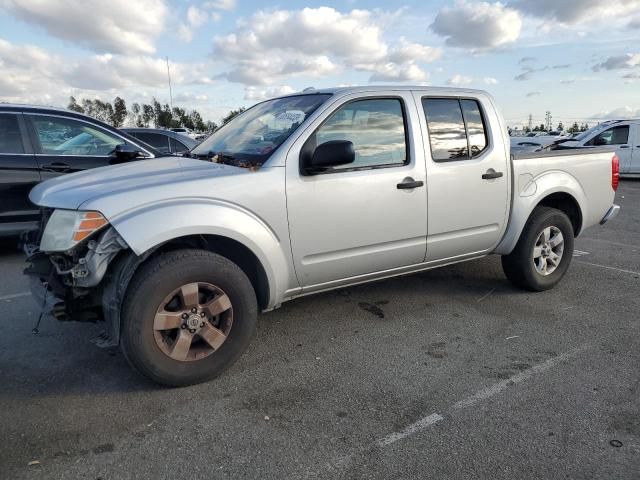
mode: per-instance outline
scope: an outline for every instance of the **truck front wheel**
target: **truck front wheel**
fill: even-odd
[[[142,266],[131,281],[123,304],[121,345],[124,355],[132,366],[153,381],[170,386],[183,386],[203,382],[218,376],[238,358],[247,347],[255,331],[257,315],[257,303],[254,290],[249,280],[239,267],[222,256],[204,250],[179,250],[158,255]]]
[[[519,287],[534,291],[543,291],[554,287],[566,273],[572,258],[574,246],[574,233],[572,223],[565,213],[557,209],[546,207],[537,207],[530,216],[512,253],[502,257],[503,270],[509,280],[514,284]]]

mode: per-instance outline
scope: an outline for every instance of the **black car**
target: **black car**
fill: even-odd
[[[123,128],[121,130],[149,145],[164,154],[175,155],[180,155],[185,154],[200,143],[189,136],[169,130],[149,128]]]
[[[38,228],[40,212],[29,200],[28,193],[38,182],[63,174],[143,158],[154,158],[164,155],[152,147],[117,129],[90,117],[67,110],[35,106],[0,104],[0,236],[14,235]]]

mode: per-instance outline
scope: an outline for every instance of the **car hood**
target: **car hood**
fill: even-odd
[[[112,197],[129,198],[132,206],[138,203],[135,199],[142,199],[145,191],[163,192],[166,198],[187,191],[201,190],[196,186],[189,185],[210,181],[211,179],[249,173],[248,169],[183,157],[167,157],[139,161],[93,169],[54,178],[41,183],[32,190],[29,197],[32,202],[39,206],[64,209],[78,209],[87,204],[99,204],[101,199]]]

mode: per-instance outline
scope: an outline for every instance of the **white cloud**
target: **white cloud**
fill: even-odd
[[[446,82],[450,85],[460,86],[467,85],[468,85],[472,83],[473,82],[473,78],[466,76],[458,74],[456,74]]]
[[[290,94],[295,92],[295,89],[287,85],[280,86],[263,89],[255,87],[245,87],[245,100],[256,101],[260,101],[276,97]]]
[[[177,31],[177,35],[179,40],[186,43],[191,42],[193,38],[193,32],[191,28],[187,25],[185,24],[180,24]]]
[[[574,25],[582,23],[595,23],[607,18],[621,18],[628,19],[628,15],[640,11],[640,0],[521,0],[514,0],[508,4],[527,14],[559,23]]]
[[[179,40],[183,42],[188,43],[193,40],[194,30],[200,27],[209,21],[210,17],[214,21],[218,21],[220,17],[218,13],[214,11],[211,15],[206,11],[198,8],[192,5],[188,7],[186,15],[186,23],[182,23],[178,26],[177,35]]]
[[[236,5],[236,0],[215,0],[213,1],[209,1],[204,3],[205,8],[210,8],[230,11],[235,9]]]
[[[607,119],[613,119],[636,118],[640,118],[640,108],[634,108],[628,105],[626,106],[620,107],[612,110],[595,114],[591,118],[600,120]]]
[[[15,45],[0,38],[0,67],[3,73],[0,85],[0,100],[25,103],[45,103],[58,102],[66,105],[68,95],[125,95],[125,92],[136,92],[148,88],[165,90],[167,86],[167,67],[164,59],[142,55],[129,56],[108,54],[94,55],[75,58],[62,58],[41,48],[29,45]],[[175,86],[207,84],[213,81],[206,75],[207,65],[171,63],[172,82]]]
[[[492,77],[485,77],[483,80],[486,85],[495,85],[499,83],[500,82],[496,79]]]
[[[594,71],[608,70],[625,69],[632,68],[640,66],[640,53],[629,53],[621,55],[608,57],[605,61],[597,64],[592,67]]]
[[[445,7],[441,9],[430,27],[437,34],[445,37],[448,45],[467,48],[475,50],[483,50],[497,48],[513,42],[518,39],[522,26],[522,21],[520,15],[516,10],[509,8],[498,2],[494,3],[460,0],[452,7]]]
[[[250,19],[241,21],[237,30],[225,36],[215,36],[213,56],[227,62],[231,67],[223,76],[229,80],[251,86],[272,84],[293,76],[317,78],[333,74],[347,68],[370,72],[377,78],[394,76],[400,78],[400,70],[406,70],[405,77],[422,80],[427,76],[415,63],[433,61],[441,55],[441,50],[402,39],[391,45],[383,39],[382,20],[374,13],[363,10],[354,10],[346,14],[329,7],[296,10],[258,11]]]
[[[95,0],[0,0],[0,6],[7,12],[20,20],[40,26],[51,35],[89,48],[98,52],[129,53],[138,53],[149,54],[155,51],[154,40],[162,32],[167,11],[164,0],[113,0],[107,1]]]
[[[190,25],[195,28],[199,27],[203,25],[208,21],[209,17],[208,12],[201,10],[194,6],[190,6],[187,11],[187,20]]]
[[[401,65],[394,63],[389,63],[379,66],[370,79],[373,82],[425,82],[429,79],[429,75],[415,64]]]

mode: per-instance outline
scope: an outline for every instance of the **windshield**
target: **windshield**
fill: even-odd
[[[271,155],[303,122],[311,114],[330,97],[330,94],[309,94],[273,99],[256,105],[235,118],[229,122],[192,150],[191,155],[210,158],[215,162],[250,168],[257,168],[263,165]]]
[[[611,124],[616,122],[604,122],[600,124],[590,128],[587,130],[574,137],[572,140],[581,141],[583,141],[594,133],[600,130],[603,130]]]

